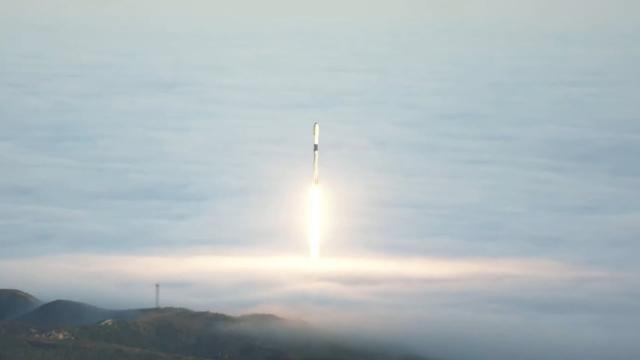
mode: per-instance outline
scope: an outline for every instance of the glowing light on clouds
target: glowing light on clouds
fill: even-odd
[[[611,276],[611,274],[591,269],[582,268],[551,261],[516,259],[475,259],[459,260],[440,258],[417,257],[413,258],[399,257],[325,257],[318,261],[310,263],[307,257],[291,255],[265,255],[247,256],[225,255],[185,255],[174,256],[118,256],[74,255],[41,257],[37,263],[26,259],[8,260],[0,263],[0,280],[12,281],[3,274],[12,274],[11,279],[16,279],[28,270],[46,274],[54,274],[63,276],[69,273],[81,272],[88,276],[106,274],[114,275],[118,278],[139,279],[193,280],[208,283],[210,279],[215,278],[215,282],[233,282],[241,279],[280,278],[281,274],[286,274],[286,281],[295,281],[310,275],[317,279],[326,278],[338,281],[355,277],[362,279],[396,280],[403,279],[446,280],[505,278],[539,278],[550,279]]]

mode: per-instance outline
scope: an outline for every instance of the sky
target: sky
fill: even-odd
[[[270,311],[351,332],[401,341],[423,353],[450,359],[627,359],[640,356],[637,334],[640,317],[640,244],[640,65],[640,3],[633,1],[300,1],[86,1],[72,0],[0,2],[0,287],[20,288],[46,300],[69,298],[119,308],[153,304],[153,283],[161,282],[164,304],[235,313]],[[306,236],[308,192],[311,181],[312,122],[320,121],[320,176],[325,206],[320,260],[310,261]]]

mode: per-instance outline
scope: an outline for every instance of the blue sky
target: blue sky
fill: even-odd
[[[322,247],[324,256],[405,259],[439,258],[454,261],[516,261],[550,263],[572,269],[558,284],[508,278],[509,285],[484,291],[478,284],[453,289],[417,282],[402,288],[412,295],[397,295],[396,281],[380,281],[394,295],[387,305],[371,294],[350,304],[363,309],[362,318],[404,303],[413,310],[397,326],[435,339],[428,345],[446,355],[465,357],[448,347],[447,333],[463,334],[472,349],[499,349],[506,359],[532,334],[516,332],[511,342],[500,343],[501,334],[474,336],[474,328],[501,322],[507,335],[522,321],[537,332],[566,327],[558,336],[539,337],[530,357],[553,352],[568,357],[639,354],[640,350],[631,340],[608,338],[614,329],[633,329],[640,316],[637,299],[640,216],[640,88],[638,4],[623,1],[487,2],[482,7],[470,1],[336,2],[301,4],[287,1],[227,4],[223,2],[101,2],[57,1],[44,3],[4,3],[0,23],[0,242],[0,286],[31,285],[30,291],[52,298],[73,295],[86,301],[100,299],[125,306],[126,300],[116,295],[124,285],[103,274],[111,290],[99,296],[67,284],[47,285],[47,279],[27,271],[25,263],[46,268],[58,258],[69,259],[71,268],[85,256],[129,257],[190,255],[305,256],[307,252],[305,221],[306,196],[311,177],[311,128],[314,120],[321,123],[321,182],[327,197],[327,218]],[[247,295],[272,290],[270,280],[244,273],[226,289],[239,295],[221,303],[193,299],[224,289],[192,279],[172,279],[187,294],[174,300],[195,307],[238,311],[287,307],[304,314],[315,291],[295,289],[273,297]],[[321,288],[321,300],[311,302],[330,313],[353,312],[340,293]],[[436,331],[406,319],[433,316],[421,307],[441,310],[442,324],[463,323]],[[616,346],[603,344],[581,354],[580,347],[605,339]],[[144,303],[142,293],[130,303]],[[464,295],[464,305],[454,306]]]

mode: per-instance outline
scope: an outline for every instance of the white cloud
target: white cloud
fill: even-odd
[[[3,272],[5,284],[32,288],[35,293],[63,296],[46,276],[64,270],[59,279],[84,272],[97,283],[69,290],[73,298],[108,298],[125,307],[130,291],[155,280],[147,277],[115,283],[104,257],[89,265],[76,254],[108,254],[137,263],[140,254],[161,256],[175,252],[230,248],[237,253],[306,254],[304,208],[310,173],[310,133],[313,120],[322,122],[321,176],[330,209],[321,252],[331,257],[353,257],[384,253],[392,257],[441,257],[458,259],[466,267],[480,256],[494,265],[502,258],[536,259],[517,271],[537,271],[540,264],[573,264],[542,269],[553,272],[595,266],[606,274],[622,272],[636,275],[640,173],[635,162],[639,151],[637,29],[631,2],[512,2],[476,2],[367,2],[367,11],[361,11],[361,2],[315,4],[303,11],[298,4],[288,11],[315,14],[303,20],[283,19],[279,2],[246,3],[222,9],[247,21],[212,21],[208,11],[193,12],[198,3],[177,6],[158,2],[121,11],[129,3],[49,2],[35,8],[26,2],[7,4],[0,26],[0,235],[0,267],[25,261],[41,271]],[[474,266],[462,274],[481,273],[479,282],[408,276],[373,277],[356,274],[322,274],[309,285],[299,273],[292,282],[289,268],[273,270],[271,278],[235,277],[225,283],[214,266],[209,274],[223,308],[278,307],[309,302],[319,314],[352,307],[363,299],[391,299],[389,304],[400,304],[394,292],[407,296],[409,312],[400,328],[408,328],[411,316],[443,323],[456,313],[473,322],[473,329],[500,322],[497,317],[469,314],[498,309],[508,315],[496,338],[516,324],[520,314],[531,321],[531,314],[566,312],[550,321],[568,334],[580,316],[588,318],[591,333],[564,348],[604,335],[620,318],[602,314],[603,306],[615,306],[635,320],[639,313],[626,300],[633,294],[626,277],[608,289],[600,278],[523,279],[526,289],[508,266],[497,270],[509,280],[501,281]],[[188,293],[184,305],[205,305],[212,294],[187,267],[170,282]],[[432,262],[408,263],[400,268],[428,275]],[[100,281],[128,290],[115,297]],[[337,6],[349,21],[331,18]],[[267,15],[244,18],[244,13],[266,10]],[[67,259],[62,270],[49,257]],[[621,337],[618,348],[634,348]],[[387,304],[373,301],[367,311]],[[538,346],[550,340],[550,336],[538,338]],[[486,337],[475,345],[493,344]],[[419,311],[422,303],[436,307]],[[434,319],[432,308],[444,314]],[[541,321],[531,329],[546,329]],[[485,292],[475,286],[493,286]]]

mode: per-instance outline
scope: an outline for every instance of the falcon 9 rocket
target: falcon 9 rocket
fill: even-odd
[[[319,152],[318,146],[319,138],[319,125],[316,121],[313,126],[314,155],[313,162],[313,182],[310,195],[310,211],[309,234],[310,248],[312,257],[316,258],[319,256],[321,213],[321,197],[319,185],[318,160]]]
[[[315,122],[313,128],[314,149],[313,168],[313,181],[314,185],[318,185],[319,181],[318,165],[319,147],[319,126],[318,122]]]

